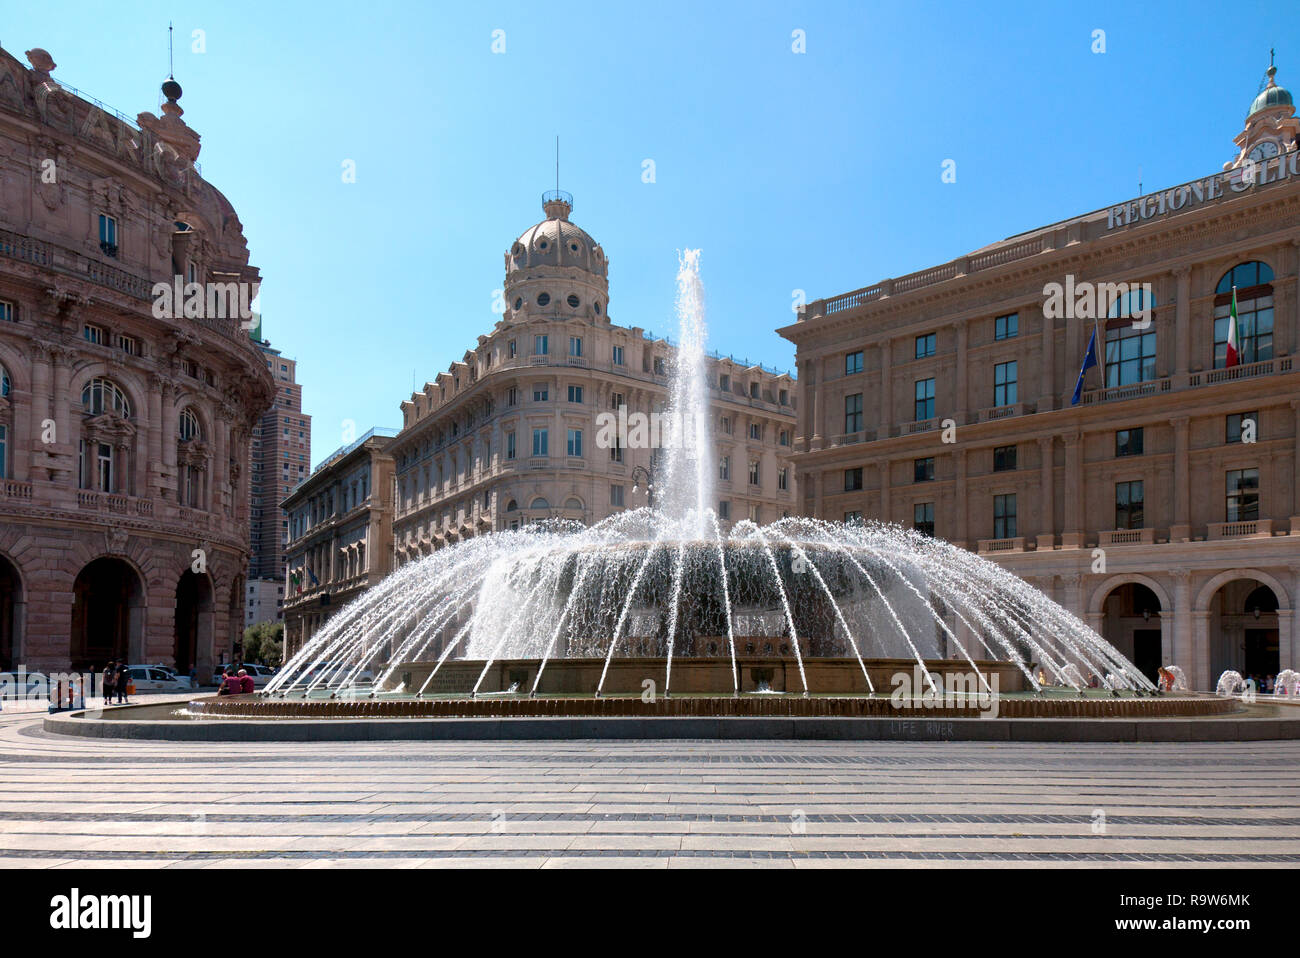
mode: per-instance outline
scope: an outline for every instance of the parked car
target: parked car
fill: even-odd
[[[173,692],[189,692],[192,687],[188,677],[182,678],[159,666],[129,665],[128,674],[135,687],[137,693],[152,691]]]
[[[214,685],[220,686],[223,681],[226,669],[231,669],[235,675],[242,668],[254,681],[254,687],[259,689],[265,686],[276,673],[275,669],[262,665],[244,663],[240,666],[226,665],[220,666],[214,670],[213,681]]]

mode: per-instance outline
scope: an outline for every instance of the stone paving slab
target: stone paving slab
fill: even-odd
[[[46,733],[41,716],[0,715],[0,868],[427,868],[600,868],[1091,867],[1297,867],[1300,863],[1300,742],[1032,743],[818,741],[252,742],[239,746],[236,768],[227,752],[202,743],[70,738]],[[1105,833],[1092,832],[1097,810],[1105,813]]]

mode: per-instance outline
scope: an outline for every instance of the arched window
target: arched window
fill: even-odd
[[[88,415],[97,416],[109,411],[126,418],[131,418],[131,409],[129,400],[117,384],[107,378],[94,378],[87,383],[83,389],[82,396],[83,409]]]
[[[1274,278],[1273,270],[1265,262],[1251,261],[1236,265],[1223,276],[1216,287],[1214,315],[1214,368],[1224,368],[1227,364],[1227,346],[1234,286],[1236,290],[1238,324],[1238,362],[1243,365],[1273,359],[1273,340],[1274,302],[1272,282]]]
[[[512,499],[508,503],[506,507],[506,512],[512,512],[517,511],[518,507],[516,500]]]
[[[564,508],[568,510],[582,511],[583,507],[581,501],[574,497],[571,497],[566,500]]]
[[[187,407],[180,412],[178,427],[178,441],[183,443],[202,438],[198,419],[191,408]]]
[[[0,397],[9,398],[11,391],[11,378],[6,368],[0,365]]]
[[[534,510],[545,510],[550,508],[549,503],[544,497],[537,497],[531,503],[530,508]]]

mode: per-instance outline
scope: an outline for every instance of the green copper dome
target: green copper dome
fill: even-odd
[[[1248,118],[1258,112],[1272,107],[1283,106],[1293,106],[1293,99],[1291,93],[1284,88],[1277,85],[1274,79],[1276,67],[1270,66],[1268,73],[1268,86],[1254,99],[1248,114]]]

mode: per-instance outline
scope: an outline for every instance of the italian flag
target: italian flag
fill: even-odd
[[[1240,364],[1240,347],[1236,290],[1235,284],[1232,288],[1232,297],[1226,347],[1226,367],[1232,367]]]

